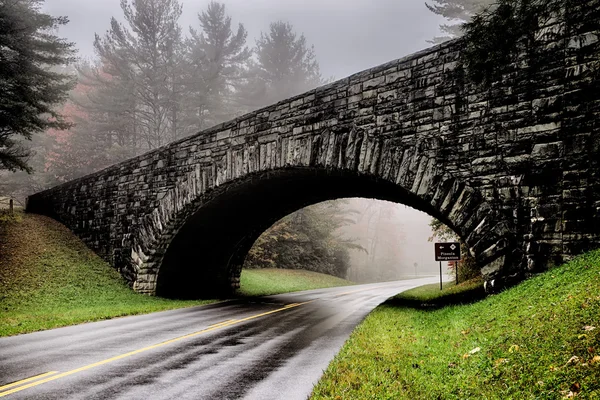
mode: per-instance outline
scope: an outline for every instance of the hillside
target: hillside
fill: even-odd
[[[380,306],[356,329],[314,390],[312,399],[566,399],[571,398],[600,399],[600,251],[595,251],[526,281],[515,287],[472,304],[448,306],[437,309],[426,305],[433,302],[438,306],[444,302],[443,296],[433,294],[434,287],[424,288],[401,294]],[[454,299],[457,291],[449,291]]]
[[[88,248],[64,226],[47,217],[37,215],[17,213],[16,221],[8,222],[4,221],[0,227],[0,308],[2,312],[0,319],[0,336],[4,336],[97,320],[208,303],[214,301],[176,301],[136,294],[127,285],[117,271],[112,268]]]

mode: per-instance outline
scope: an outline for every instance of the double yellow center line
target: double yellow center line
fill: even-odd
[[[141,353],[200,335],[219,329],[251,320],[297,307],[315,301],[311,300],[306,302],[289,304],[283,307],[274,310],[253,315],[245,318],[228,320],[210,326],[202,330],[162,342],[107,359],[62,373],[58,371],[52,371],[38,375],[2,386],[0,386],[0,397],[2,397],[33,387],[84,371]]]

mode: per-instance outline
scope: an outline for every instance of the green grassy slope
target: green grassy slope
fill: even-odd
[[[266,269],[250,270],[243,270],[241,277],[241,287],[238,293],[243,296],[261,296],[282,293],[304,290],[342,286],[351,285],[354,283],[343,279],[328,275],[309,271],[299,270]]]
[[[214,301],[176,301],[136,294],[126,284],[119,274],[90,250],[64,226],[49,218],[37,215],[21,214],[15,222],[4,222],[0,228],[0,323],[0,336],[4,336],[114,317],[151,312],[206,303]]]
[[[183,301],[166,299],[137,294],[130,289],[118,273],[89,249],[64,226],[47,217],[18,212],[13,219],[2,213],[0,220],[0,337],[121,316],[145,313],[209,303],[215,300]],[[255,296],[351,284],[347,281],[326,275],[304,271],[272,270],[252,270],[243,272],[241,296]]]
[[[600,399],[600,251],[594,251],[563,266],[526,281],[516,287],[473,304],[449,306],[433,310],[415,306],[415,300],[432,301],[432,290],[427,288],[400,295],[377,308],[354,332],[313,392],[313,399],[558,399],[566,398]],[[444,301],[438,297],[435,301],[439,303]]]

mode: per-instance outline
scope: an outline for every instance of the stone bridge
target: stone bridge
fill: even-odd
[[[522,277],[589,249],[600,247],[600,113],[598,1],[586,0],[538,30],[535,36],[535,60],[519,59],[504,68],[501,78],[486,88],[468,81],[462,57],[464,42],[458,39],[365,71],[257,111],[82,178],[30,196],[26,210],[56,217],[123,274],[137,292],[176,297],[206,297],[237,287],[244,256],[261,233],[281,217],[312,203],[344,197],[369,197],[402,203],[442,220],[464,239],[488,281]]]

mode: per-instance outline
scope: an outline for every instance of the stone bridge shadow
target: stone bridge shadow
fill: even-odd
[[[314,167],[289,167],[248,174],[201,193],[198,181],[202,177],[195,172],[162,199],[160,205],[144,219],[138,231],[133,236],[133,256],[138,274],[134,286],[139,290],[150,290],[161,296],[183,298],[203,297],[227,294],[239,285],[240,275],[245,256],[257,238],[277,220],[305,206],[332,199],[351,197],[373,198],[405,204],[441,220],[458,233],[465,241],[489,280],[499,273],[505,275],[518,267],[523,258],[516,250],[514,232],[506,219],[492,210],[480,193],[461,182],[448,176],[436,175],[434,170],[424,171],[409,189],[402,186],[403,175],[388,180],[379,176],[342,169]]]

